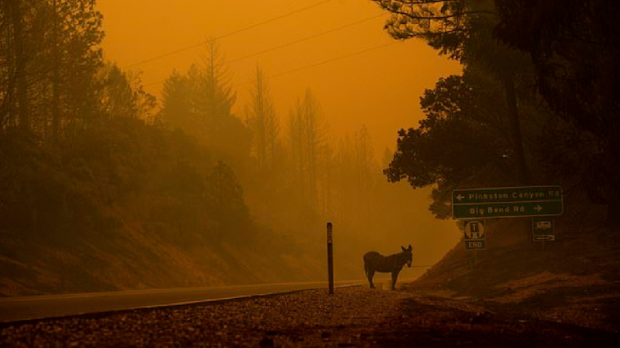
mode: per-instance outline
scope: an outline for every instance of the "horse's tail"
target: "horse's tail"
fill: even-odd
[[[372,260],[373,252],[368,252],[363,256],[364,264],[364,271],[366,276],[368,277],[372,270]]]

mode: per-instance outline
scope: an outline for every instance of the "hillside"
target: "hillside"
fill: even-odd
[[[294,254],[286,252],[284,246],[274,240],[269,247],[276,252],[270,254],[226,243],[220,248],[213,247],[204,240],[197,239],[194,246],[182,246],[149,234],[139,227],[124,226],[118,231],[98,240],[77,238],[72,243],[64,245],[46,245],[36,241],[3,236],[0,242],[0,296],[13,296],[143,289],[222,285],[290,281],[300,281],[319,278],[324,268],[321,264],[302,252]],[[261,250],[268,250],[266,240]],[[305,267],[297,267],[302,262]]]
[[[223,162],[211,160],[211,152],[183,133],[146,125],[138,120],[114,119],[96,128],[79,132],[63,141],[45,148],[40,146],[36,137],[19,135],[0,137],[0,296],[9,296],[191,286],[309,280],[317,279],[324,273],[322,244],[309,242],[291,234],[286,235],[257,222],[251,215],[235,172]]]
[[[617,330],[620,326],[620,237],[616,231],[605,229],[577,229],[564,226],[556,231],[557,242],[533,243],[529,241],[529,221],[522,220],[487,221],[487,250],[467,251],[461,242],[437,264],[416,281],[408,286],[411,290],[426,292],[436,296],[456,298],[476,302],[491,311],[498,308],[537,319],[571,323],[580,326]]]

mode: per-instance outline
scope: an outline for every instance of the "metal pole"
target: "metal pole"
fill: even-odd
[[[330,296],[334,294],[334,285],[333,262],[333,244],[332,227],[332,223],[328,221],[327,226],[327,245],[328,267],[328,274],[329,292]]]
[[[473,252],[474,256],[473,269],[477,268],[476,267],[477,259],[477,249],[474,249],[474,254]]]

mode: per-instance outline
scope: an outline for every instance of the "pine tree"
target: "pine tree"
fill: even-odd
[[[307,90],[303,99],[297,101],[296,107],[292,110],[289,119],[289,140],[294,170],[299,183],[299,187],[298,191],[304,202],[315,209],[320,208],[320,201],[319,196],[322,189],[320,185],[324,184],[324,180],[321,179],[323,171],[325,167],[327,148],[325,141],[325,132],[321,117],[322,113],[320,105],[310,90]]]
[[[257,66],[254,84],[251,94],[251,103],[247,109],[247,123],[252,132],[253,140],[252,149],[253,153],[256,158],[258,166],[263,169],[273,169],[275,164],[279,146],[278,143],[279,123],[275,113],[275,110],[268,86],[262,70]]]
[[[162,120],[173,127],[177,127],[196,138],[200,143],[206,146],[215,153],[216,157],[223,159],[237,169],[242,166],[248,161],[250,149],[250,132],[237,116],[233,114],[232,110],[236,97],[227,79],[226,71],[222,67],[222,60],[215,42],[211,41],[208,46],[208,51],[202,65],[192,65],[186,75],[181,75],[175,72],[170,77],[164,86]]]

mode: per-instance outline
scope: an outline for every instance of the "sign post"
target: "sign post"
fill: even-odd
[[[328,274],[329,294],[332,295],[334,294],[334,285],[333,262],[333,244],[332,223],[328,221],[327,226],[327,245],[328,267]]]

